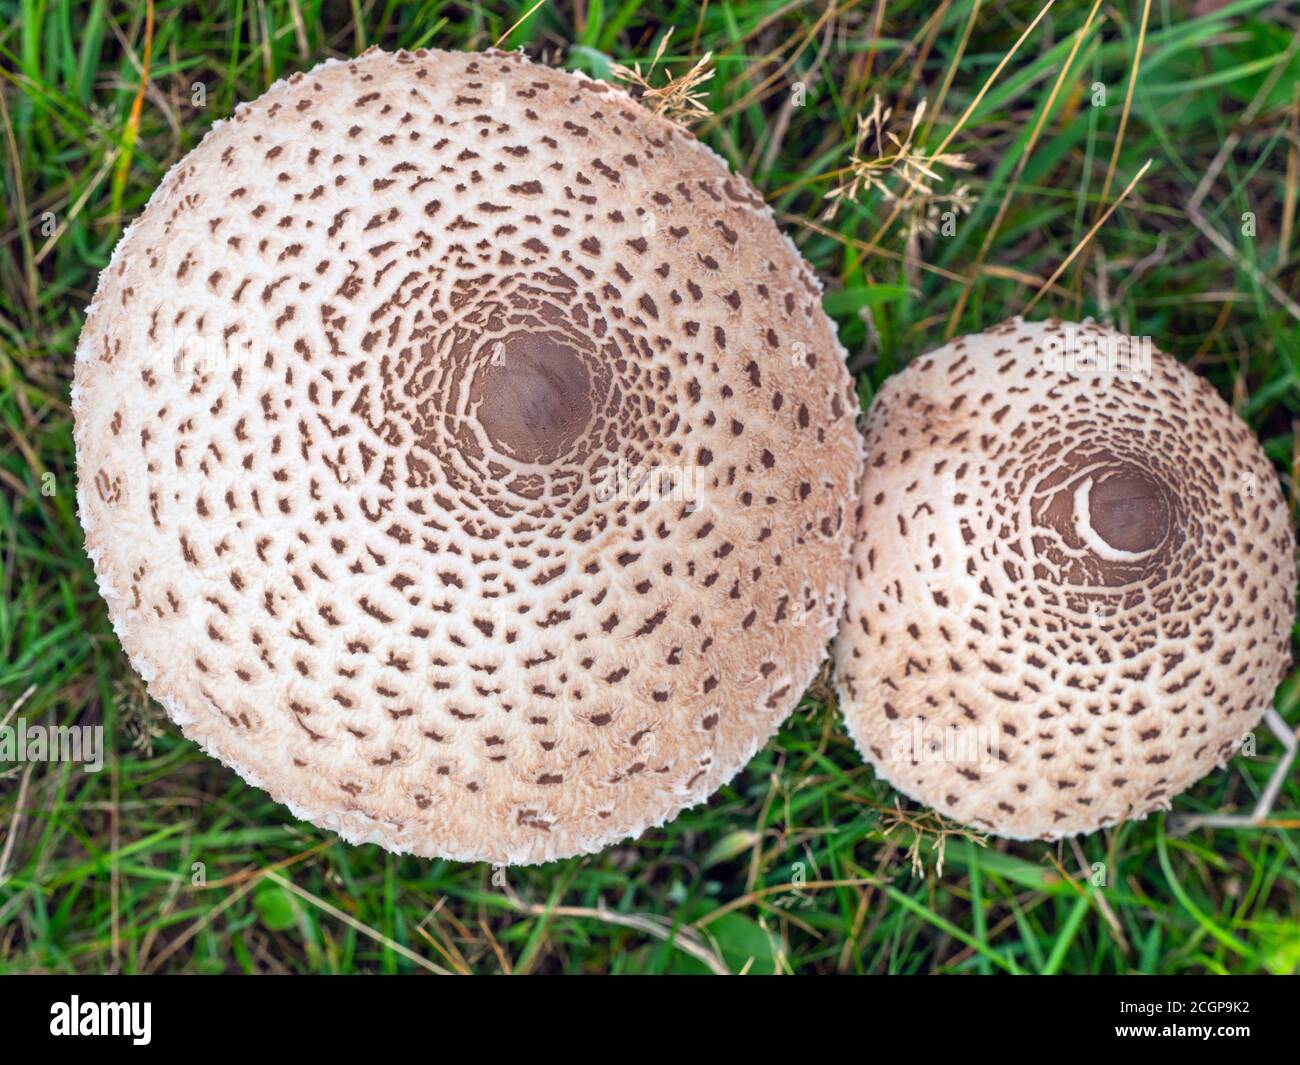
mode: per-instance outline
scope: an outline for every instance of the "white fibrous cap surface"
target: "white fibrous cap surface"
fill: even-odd
[[[753,188],[690,135],[606,84],[532,64],[519,54],[371,53],[284,80],[220,124],[170,172],[104,271],[77,350],[75,405],[80,517],[112,622],[129,658],[187,735],[303,817],[356,840],[430,856],[532,863],[597,850],[708,798],[775,732],[817,670],[843,605],[861,454],[855,394],[815,279]]]
[[[1147,815],[1226,760],[1263,716],[1288,666],[1295,583],[1294,535],[1275,471],[1252,433],[1205,380],[1153,347],[1148,338],[1122,336],[1096,325],[1015,320],[917,358],[881,388],[870,412],[853,569],[836,655],[837,687],[849,730],[864,755],[896,789],[965,824],[1013,838],[1060,838]]]

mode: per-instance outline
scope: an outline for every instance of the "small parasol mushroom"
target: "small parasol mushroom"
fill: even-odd
[[[1253,434],[1205,381],[1168,356],[1098,326],[1016,320],[918,358],[881,388],[869,416],[854,571],[836,654],[839,694],[850,732],[864,755],[893,787],[959,821],[1008,837],[1054,839],[1145,816],[1227,760],[1266,713],[1288,665],[1295,582],[1294,534],[1274,471]]]

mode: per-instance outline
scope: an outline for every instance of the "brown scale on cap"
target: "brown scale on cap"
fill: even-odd
[[[370,54],[289,78],[234,114],[171,171],[103,274],[79,345],[74,398],[81,516],[111,618],[130,659],[188,735],[303,816],[347,836],[425,855],[525,863],[596,850],[708,797],[774,732],[816,671],[841,609],[851,546],[851,503],[861,463],[854,393],[812,272],[775,226],[760,196],[695,139],[610,86],[502,54],[420,53]]]
[[[893,787],[959,821],[1014,838],[1059,838],[1149,814],[1230,756],[1247,732],[1258,724],[1287,668],[1295,582],[1294,536],[1275,473],[1255,438],[1209,384],[1173,359],[1153,350],[1149,372],[1085,369],[1051,360],[1067,348],[1067,329],[1102,353],[1111,339],[1123,359],[1139,354],[1128,340],[1099,327],[1014,321],[918,358],[881,388],[869,415],[855,560],[836,655],[838,688],[850,731],[862,752]]]

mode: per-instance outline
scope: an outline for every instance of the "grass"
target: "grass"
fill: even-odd
[[[209,0],[201,4],[0,0],[0,243],[0,722],[19,712],[30,722],[104,724],[114,755],[95,776],[55,763],[0,766],[0,970],[83,972],[830,972],[927,973],[1296,972],[1300,950],[1300,771],[1285,785],[1270,827],[1171,834],[1162,815],[1061,846],[976,839],[896,800],[854,753],[824,684],[809,692],[776,739],[714,800],[639,840],[588,858],[517,870],[394,857],[374,847],[350,847],[300,822],[177,735],[131,677],[99,601],[76,521],[69,393],[73,349],[99,269],[168,166],[195,145],[211,123],[285,74],[371,45],[475,49],[497,42],[606,78],[613,62],[647,70],[667,27],[676,29],[651,80],[683,75],[707,52],[716,75],[692,88],[709,107],[697,132],[757,185],[822,277],[865,404],[883,379],[917,353],[1020,312],[1097,317],[1154,340],[1207,375],[1259,434],[1295,506],[1300,372],[1300,269],[1296,224],[1300,177],[1300,13],[1270,0],[1237,0],[1195,19],[1181,0],[1127,3],[947,0],[589,0],[528,5],[366,0]],[[901,140],[922,100],[927,102],[909,150],[923,158],[958,152],[972,167],[936,166],[929,193],[901,206],[869,183],[827,219],[828,194],[851,169],[857,119],[879,95]],[[1178,811],[1249,810],[1282,748],[1261,729],[1258,749],[1175,800]],[[1279,712],[1300,726],[1297,673],[1278,692]],[[902,163],[881,170],[884,191],[901,189]],[[966,213],[945,199],[966,183]]]

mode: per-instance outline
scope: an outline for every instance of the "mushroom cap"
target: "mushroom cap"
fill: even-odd
[[[838,692],[849,730],[862,753],[894,788],[960,822],[1007,837],[1053,839],[1143,817],[1229,758],[1266,711],[1288,664],[1295,581],[1294,535],[1275,472],[1252,433],[1205,380],[1157,350],[1098,326],[1014,320],[916,359],[882,386],[870,411],[852,578],[835,654]]]
[[[861,451],[855,394],[814,276],[751,185],[690,135],[607,84],[533,64],[517,53],[372,52],[283,80],[214,128],[166,177],[104,270],[78,346],[74,391],[80,518],[111,621],[131,662],[186,735],[302,817],[348,838],[427,856],[527,864],[596,850],[709,797],[775,732],[819,667],[843,606]]]

